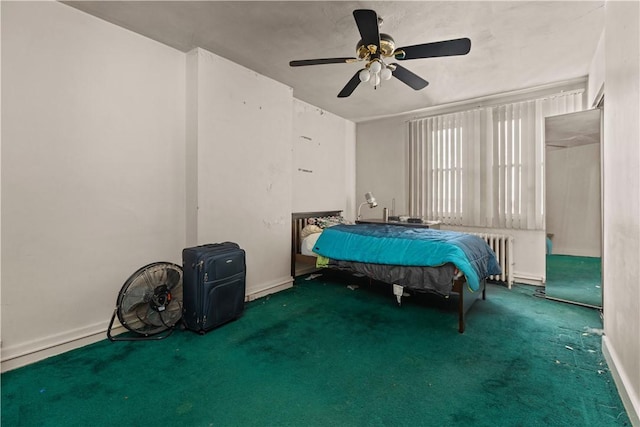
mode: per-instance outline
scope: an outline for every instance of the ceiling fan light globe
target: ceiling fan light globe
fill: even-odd
[[[392,71],[388,68],[386,67],[381,70],[380,75],[382,80],[387,80],[391,79],[392,75]]]
[[[381,63],[378,61],[373,61],[370,65],[370,67],[369,68],[372,73],[378,73],[381,71],[382,67]]]
[[[369,81],[371,76],[369,70],[365,69],[362,69],[359,74],[359,78],[361,82],[365,82]]]
[[[377,74],[372,75],[369,81],[370,85],[375,87],[379,85],[381,80],[380,78],[380,74],[379,73],[375,73]]]

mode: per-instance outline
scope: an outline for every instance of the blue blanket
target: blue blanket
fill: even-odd
[[[411,266],[426,266],[437,267],[449,262],[454,264],[466,277],[470,290],[479,290],[480,281],[490,275],[500,274],[501,270],[495,254],[484,240],[477,236],[458,232],[408,227],[393,225],[357,224],[355,225],[339,225],[325,229],[319,237],[313,250],[319,255],[337,260],[379,264]]]

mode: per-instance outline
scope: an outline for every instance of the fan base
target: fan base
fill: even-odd
[[[172,334],[175,329],[175,325],[164,331],[166,333],[161,333],[150,335],[128,336],[123,337],[119,336],[113,336],[111,333],[118,309],[117,306],[112,315],[107,331],[107,335],[108,339],[112,342],[119,341],[129,341],[152,340],[160,340],[164,339],[168,337]]]

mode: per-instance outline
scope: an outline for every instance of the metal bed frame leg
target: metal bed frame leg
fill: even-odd
[[[465,286],[463,281],[456,281],[454,284],[454,291],[456,288],[459,293],[458,309],[459,325],[458,329],[459,333],[464,333],[465,329],[465,317],[467,312],[476,300],[482,298],[484,301],[486,298],[486,280],[482,280],[481,285],[482,289],[481,296],[478,294],[468,293],[465,299],[465,291],[464,286]]]
[[[458,332],[462,334],[465,330],[465,317],[466,311],[463,285],[461,283],[460,288],[459,296],[458,311],[459,319]]]

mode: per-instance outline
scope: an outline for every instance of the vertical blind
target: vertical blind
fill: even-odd
[[[424,217],[429,220],[439,220],[446,224],[495,228],[544,229],[544,117],[580,111],[583,107],[583,91],[573,91],[544,98],[493,107],[481,108],[450,114],[409,121],[409,206],[411,216]]]

